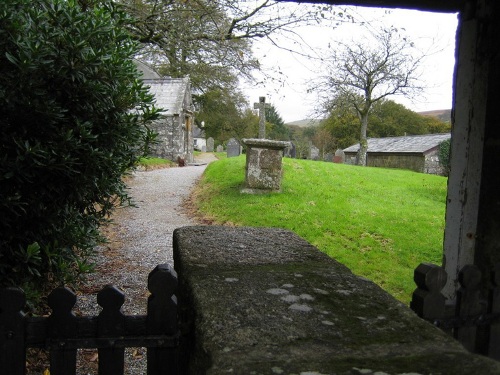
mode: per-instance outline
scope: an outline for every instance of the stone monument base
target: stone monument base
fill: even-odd
[[[264,139],[243,139],[242,142],[247,146],[246,161],[246,167],[245,186],[242,190],[243,193],[249,193],[254,194],[258,193],[277,192],[281,191],[282,167],[282,159],[285,148],[289,146],[289,142],[281,141],[276,141]]]

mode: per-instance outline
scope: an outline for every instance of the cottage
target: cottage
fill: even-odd
[[[153,124],[152,129],[159,134],[157,138],[158,142],[153,148],[153,155],[175,161],[180,158],[187,162],[193,162],[193,136],[192,129],[194,118],[190,84],[189,78],[171,78],[149,79],[144,80],[145,84],[150,87],[149,92],[155,96],[157,107],[164,109],[161,119]]]
[[[410,136],[379,138],[368,138],[367,166],[376,167],[394,168],[407,169],[430,174],[441,174],[443,173],[439,160],[439,144],[444,141],[450,139],[450,133],[444,134],[433,134]],[[359,149],[359,143],[344,149],[346,163],[351,164],[355,164],[356,155]]]
[[[207,144],[207,142],[205,136],[205,132],[203,128],[199,128],[198,126],[194,125],[193,126],[193,141],[194,149],[198,151],[202,151],[206,150]]]

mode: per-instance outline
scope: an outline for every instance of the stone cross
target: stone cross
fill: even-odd
[[[270,108],[270,105],[265,103],[265,97],[259,97],[259,101],[258,103],[254,103],[254,109],[258,109],[259,111],[259,134],[258,138],[263,139],[265,139],[266,136],[265,131],[265,110],[266,108]]]

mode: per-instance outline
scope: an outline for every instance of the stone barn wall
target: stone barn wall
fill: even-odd
[[[417,172],[440,175],[443,175],[443,170],[439,162],[438,150],[436,149],[425,154],[407,153],[368,153],[367,160],[367,166],[373,167],[392,168],[412,170]],[[356,157],[356,153],[350,152],[345,152],[345,164],[355,164]]]
[[[344,152],[345,157],[344,164],[356,165],[356,153],[354,152]]]
[[[444,171],[440,163],[439,156],[439,150],[437,149],[429,152],[425,154],[425,167],[424,172],[429,174],[444,175]]]
[[[392,153],[368,153],[367,160],[367,166],[374,167],[392,168],[405,169],[412,170],[418,172],[424,172],[425,168],[425,159],[423,154],[414,154]]]

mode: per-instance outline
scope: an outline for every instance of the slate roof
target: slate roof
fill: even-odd
[[[145,85],[150,87],[149,92],[153,94],[156,100],[156,106],[163,109],[162,115],[167,116],[178,115],[182,113],[185,108],[183,108],[184,102],[186,95],[190,89],[189,77],[183,78],[168,78],[144,80]],[[191,110],[191,108],[187,108],[187,110]]]
[[[205,133],[204,129],[199,128],[198,126],[194,125],[193,128],[193,138],[205,138]]]
[[[450,138],[451,136],[449,132],[444,134],[433,134],[409,136],[378,138],[368,138],[368,153],[424,153],[438,146],[441,142]],[[344,149],[344,152],[357,152],[359,149],[359,143]]]
[[[149,79],[160,79],[161,77],[152,67],[147,64],[143,62],[138,60],[134,60],[134,62],[137,68],[141,73],[142,75],[142,79],[146,80]]]

